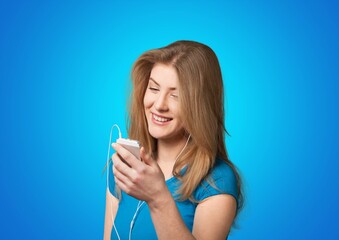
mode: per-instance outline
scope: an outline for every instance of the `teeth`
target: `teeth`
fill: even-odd
[[[172,120],[168,118],[164,118],[154,115],[153,113],[153,118],[157,121],[162,122],[166,122]]]

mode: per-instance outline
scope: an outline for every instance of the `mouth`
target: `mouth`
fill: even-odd
[[[160,123],[166,123],[172,120],[174,118],[168,118],[154,114],[153,112],[152,114],[152,119],[157,122]]]

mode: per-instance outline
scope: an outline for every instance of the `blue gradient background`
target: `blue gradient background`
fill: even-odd
[[[338,82],[339,50],[338,3],[334,1],[190,1],[173,1],[164,2],[152,1],[66,1],[0,1],[0,54],[1,158],[0,165],[1,209],[0,239],[102,239],[105,197],[105,176],[102,171],[105,164],[109,131],[112,123],[118,123],[126,137],[125,106],[129,88],[128,80],[132,63],[145,50],[162,46],[179,39],[189,39],[204,42],[213,48],[219,57],[224,76],[227,95],[227,128],[231,135],[227,140],[230,156],[243,175],[247,202],[238,220],[239,229],[234,229],[229,239],[339,239],[338,222],[339,204],[338,145]]]

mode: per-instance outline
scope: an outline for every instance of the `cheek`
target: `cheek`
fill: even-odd
[[[171,111],[176,118],[180,119],[181,114],[180,109],[180,107],[178,103],[176,102],[172,102],[174,103],[170,104],[169,109],[170,107]]]
[[[152,99],[150,95],[146,92],[144,96],[143,103],[145,110],[146,110],[152,106]]]
[[[180,110],[180,108],[179,104],[174,105],[172,107],[172,111],[176,118],[178,127],[181,129],[181,128],[185,128],[184,125],[185,125],[183,120],[182,113]]]

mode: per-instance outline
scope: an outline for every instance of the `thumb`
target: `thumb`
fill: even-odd
[[[140,155],[141,159],[145,164],[149,165],[153,165],[155,162],[151,156],[150,154],[146,153],[145,148],[143,147],[141,147],[140,151]]]

